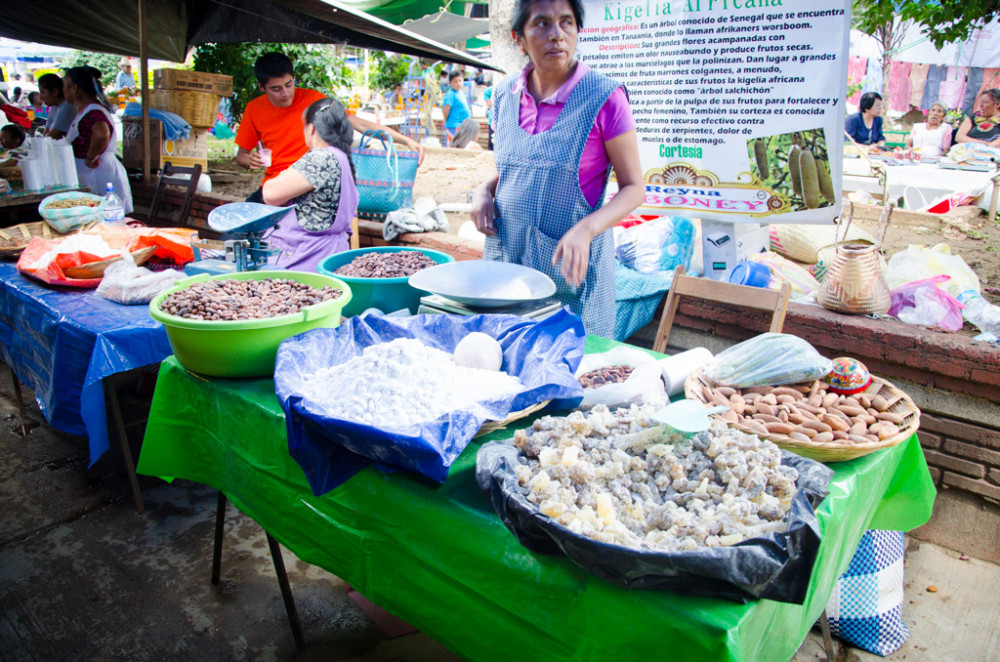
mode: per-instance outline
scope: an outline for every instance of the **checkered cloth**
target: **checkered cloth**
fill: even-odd
[[[629,268],[616,259],[615,264],[615,288],[616,310],[614,333],[614,340],[624,341],[639,329],[651,321],[660,302],[672,283],[673,271],[645,274]]]
[[[848,569],[839,579],[827,607],[831,633],[846,642],[880,656],[886,656],[900,647],[910,634],[901,617],[901,607],[903,602],[904,538],[901,531],[869,530],[863,536]]]

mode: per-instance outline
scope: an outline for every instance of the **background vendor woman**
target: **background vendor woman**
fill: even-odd
[[[296,204],[296,209],[285,217],[269,237],[269,242],[285,252],[274,263],[288,269],[314,272],[322,258],[348,249],[351,222],[356,213],[359,197],[355,182],[350,152],[353,130],[343,105],[337,100],[325,98],[312,103],[303,115],[303,135],[309,151],[288,168],[263,184],[262,193],[265,203],[275,205]]]
[[[125,214],[129,214],[133,209],[132,194],[124,167],[116,156],[116,140],[113,120],[109,111],[111,107],[101,90],[99,71],[91,66],[70,68],[63,79],[65,99],[77,107],[78,111],[69,128],[67,136],[72,145],[80,186],[90,186],[93,193],[103,196],[107,183],[111,182],[117,195],[123,202]]]
[[[988,89],[980,94],[977,106],[978,110],[971,116],[966,116],[963,120],[956,135],[956,143],[966,142],[983,144],[993,147],[1000,147],[1000,89]]]
[[[634,122],[623,87],[574,59],[578,33],[584,24],[581,0],[516,0],[512,28],[515,41],[529,57],[529,64],[519,73],[498,84],[493,94],[497,175],[477,188],[471,213],[478,229],[487,235],[484,256],[488,259],[519,263],[543,271],[557,283],[557,296],[582,318],[587,332],[612,338],[615,318],[614,249],[610,229],[643,201],[644,189]],[[611,169],[615,172],[619,190],[607,205],[600,206]]]
[[[885,138],[882,131],[883,121],[882,117],[883,107],[882,98],[878,93],[869,92],[862,95],[859,105],[859,112],[847,117],[845,124],[845,130],[859,145],[872,145],[875,151],[885,149]]]

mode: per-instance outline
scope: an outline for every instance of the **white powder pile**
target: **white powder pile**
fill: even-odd
[[[67,237],[37,259],[29,268],[36,269],[43,269],[60,254],[66,254],[80,251],[89,253],[98,256],[101,260],[119,256],[119,251],[110,247],[101,236],[89,234],[75,234]]]
[[[492,400],[521,391],[523,387],[518,379],[503,372],[483,370],[456,366],[450,354],[427,346],[415,339],[399,339],[365,348],[362,355],[339,365],[323,368],[311,375],[304,376],[298,390],[308,394],[307,399],[331,416],[381,428],[397,430],[431,421],[448,412],[474,410],[477,403]]]

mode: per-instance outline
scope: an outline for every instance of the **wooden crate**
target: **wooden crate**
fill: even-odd
[[[232,77],[227,75],[176,69],[159,69],[154,71],[154,90],[178,90],[200,92],[229,97],[233,96]]]

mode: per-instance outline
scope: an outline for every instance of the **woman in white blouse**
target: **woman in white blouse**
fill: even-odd
[[[935,157],[942,156],[950,147],[952,143],[952,127],[944,121],[947,110],[941,102],[934,102],[929,110],[926,122],[915,124],[905,141],[907,149],[919,149],[922,157]]]

